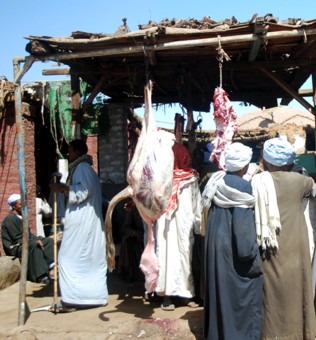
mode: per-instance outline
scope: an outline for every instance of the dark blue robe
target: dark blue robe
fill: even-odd
[[[259,248],[257,243],[253,209],[249,208],[220,208],[213,203],[208,215],[205,245],[205,266],[204,335],[207,340],[245,340],[250,339],[259,340],[261,331],[261,316],[263,289],[263,280]],[[252,194],[251,184],[237,175],[226,174],[223,179],[227,185],[240,191]]]
[[[44,238],[40,236],[36,236],[29,232],[28,251],[28,260],[27,279],[33,282],[37,282],[37,280],[45,275],[49,275],[49,265],[54,262],[54,243],[52,238]],[[21,219],[14,213],[9,213],[3,221],[1,233],[3,247],[6,255],[16,257],[21,259],[22,255],[23,224]],[[36,242],[37,240],[41,240],[44,247],[44,251],[40,248]]]

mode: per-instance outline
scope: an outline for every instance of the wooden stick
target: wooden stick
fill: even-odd
[[[54,306],[53,310],[56,315],[57,311],[58,293],[58,287],[57,282],[58,284],[57,275],[57,194],[58,193],[54,192],[54,214],[53,219],[54,219],[53,223],[54,233],[54,264],[55,262],[54,271]],[[54,185],[57,181],[56,176],[54,176]]]

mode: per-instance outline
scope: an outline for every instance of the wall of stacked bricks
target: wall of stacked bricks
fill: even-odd
[[[116,184],[121,184],[126,182],[126,173],[128,164],[127,141],[127,116],[128,108],[123,105],[115,104],[110,104],[109,111],[111,119],[111,130],[105,135],[87,135],[88,152],[93,158],[93,167],[100,176],[101,182],[106,183],[110,181]],[[15,193],[20,193],[18,162],[17,131],[15,121],[15,114],[14,101],[6,104],[5,109],[0,119],[0,217],[0,224],[9,212],[7,201],[10,194]],[[35,137],[35,129],[33,119],[35,113],[30,105],[26,103],[22,103],[22,107],[24,134],[25,141],[24,146],[25,168],[27,191],[27,199],[30,231],[36,234],[36,211],[35,200],[36,194]],[[0,254],[4,255],[1,241],[0,243]]]
[[[108,110],[110,118],[110,122],[111,126],[107,134],[100,134],[98,146],[99,146],[98,152],[99,156],[99,175],[101,183],[106,183],[121,184],[126,183],[126,176],[128,164],[128,151],[127,116],[128,108],[126,105],[111,103]]]
[[[14,102],[7,104],[0,119],[0,151],[1,155],[0,172],[0,224],[8,213],[9,209],[7,202],[8,197],[13,193],[20,193],[18,155],[17,139],[18,139],[15,121],[15,113]],[[25,169],[27,188],[27,197],[29,221],[29,225],[32,232],[36,232],[36,222],[35,197],[36,185],[35,162],[34,149],[35,145],[34,132],[34,125],[29,104],[22,103],[23,124],[25,140],[24,147]],[[2,244],[0,241],[0,254],[4,255]]]

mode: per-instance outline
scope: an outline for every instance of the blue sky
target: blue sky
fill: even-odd
[[[160,21],[166,18],[176,18],[180,19],[195,18],[199,20],[207,16],[217,21],[234,16],[240,21],[248,21],[256,12],[260,17],[270,13],[282,20],[290,18],[301,18],[308,20],[316,18],[316,0],[301,1],[297,0],[267,0],[263,1],[249,0],[197,0],[193,1],[175,0],[125,0],[117,1],[95,0],[86,1],[80,0],[57,0],[51,1],[33,0],[29,2],[18,0],[3,0],[1,4],[1,11],[0,58],[0,76],[4,76],[9,80],[13,80],[13,70],[12,61],[14,57],[29,55],[24,49],[28,41],[23,37],[32,35],[45,36],[70,36],[73,31],[83,31],[93,33],[113,33],[122,23],[122,18],[126,17],[128,26],[132,30],[137,30],[139,24],[146,24],[149,20]],[[41,80],[57,80],[61,78],[45,77],[41,74],[43,68],[50,68],[50,66],[37,61],[23,78],[21,82]],[[165,106],[164,110],[159,110],[155,115],[157,122],[166,122],[166,124],[157,123],[159,126],[172,127],[173,119],[173,113],[179,112],[179,108]],[[212,110],[210,113],[202,113],[203,118],[202,129],[208,129],[213,128]],[[239,115],[254,109],[248,107],[244,107],[234,103],[235,112]],[[299,106],[293,101],[290,106]],[[195,117],[200,113],[195,112]]]

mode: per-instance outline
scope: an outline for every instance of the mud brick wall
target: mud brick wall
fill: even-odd
[[[2,113],[0,120],[0,206],[0,225],[10,210],[7,203],[8,196],[13,193],[20,193],[18,160],[17,137],[17,131],[15,121],[15,112],[14,103],[8,103]],[[24,150],[25,164],[25,169],[27,188],[27,197],[29,220],[29,226],[34,234],[36,231],[35,193],[36,191],[35,161],[34,150],[35,145],[34,132],[34,125],[32,117],[31,107],[27,103],[22,103],[23,124],[25,140]],[[0,252],[2,256],[4,254],[1,241],[0,244]]]

